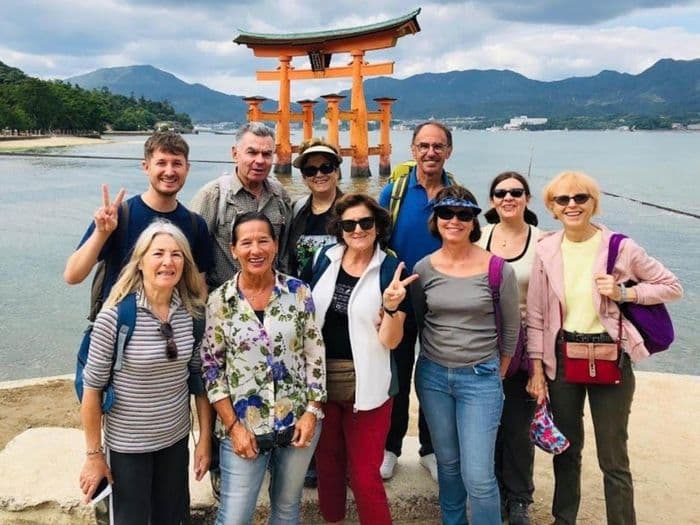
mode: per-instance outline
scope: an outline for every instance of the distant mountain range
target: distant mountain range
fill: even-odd
[[[177,111],[189,114],[194,122],[221,122],[226,121],[241,122],[246,120],[247,106],[241,97],[225,94],[211,89],[201,84],[189,84],[169,73],[148,65],[135,65],[135,66],[104,68],[82,75],[71,77],[65,80],[86,89],[100,89],[105,86],[113,93],[126,96],[143,97],[153,100],[169,101]]]
[[[591,77],[576,77],[548,82],[533,80],[509,70],[473,70],[420,74],[404,79],[383,77],[366,79],[364,85],[365,95],[371,108],[375,97],[390,96],[398,99],[393,106],[393,118],[406,120],[433,117],[481,116],[487,119],[505,119],[517,115],[557,118],[580,116],[600,117],[624,114],[680,117],[700,114],[700,59],[687,61],[663,59],[636,76],[607,70]],[[171,74],[150,66],[131,66],[102,69],[66,80],[88,89],[106,87],[114,93],[157,100],[168,100],[178,111],[188,113],[194,122],[245,121],[246,106],[241,98],[212,90],[200,84],[188,84]],[[317,108],[317,119],[324,107],[322,103]]]

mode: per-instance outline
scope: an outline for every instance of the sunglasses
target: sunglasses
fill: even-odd
[[[362,230],[369,230],[374,227],[375,223],[375,217],[366,217],[358,220],[340,220],[340,226],[343,231],[349,233],[354,232],[358,224]]]
[[[459,221],[464,222],[471,222],[475,216],[473,212],[469,209],[463,209],[456,211],[450,208],[444,207],[440,207],[435,210],[437,217],[444,220],[451,220],[456,216]]]
[[[582,193],[571,195],[561,195],[553,197],[553,201],[560,206],[568,206],[572,199],[576,204],[580,205],[585,203],[591,198],[591,194]]]
[[[518,198],[522,197],[525,193],[525,188],[513,188],[511,189],[498,189],[493,192],[492,196],[500,199],[504,199],[508,193],[514,198]]]
[[[161,322],[159,327],[159,331],[166,339],[166,355],[169,360],[173,360],[177,358],[178,350],[174,338],[174,334],[172,326],[169,322]]]
[[[320,171],[322,174],[327,175],[333,173],[336,169],[336,165],[329,163],[324,163],[319,166],[308,165],[301,168],[301,172],[303,177],[311,177],[315,176]]]

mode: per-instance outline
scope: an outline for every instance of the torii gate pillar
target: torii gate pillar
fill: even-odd
[[[364,54],[364,50],[354,50],[351,52],[352,60],[352,78],[351,111],[354,115],[350,122],[350,138],[352,151],[351,170],[351,177],[370,177],[371,173],[369,168],[368,153],[368,130],[367,109],[364,95],[362,69]]]

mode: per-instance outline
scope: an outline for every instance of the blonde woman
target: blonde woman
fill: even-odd
[[[193,318],[203,314],[201,283],[186,236],[173,223],[157,219],[140,234],[128,263],[123,269],[94,325],[88,359],[84,371],[84,391],[81,412],[86,444],[86,460],[80,476],[80,486],[87,500],[91,499],[100,481],[105,477],[112,485],[112,515],[114,524],[153,523],[180,523],[189,519],[188,436],[190,429],[189,376],[201,374],[199,353],[194,351]],[[113,371],[112,382],[116,399],[109,413],[101,413],[101,391],[110,380],[117,328],[117,306],[131,294],[135,294],[136,320],[134,331],[125,348],[121,368]],[[210,454],[211,409],[203,392],[195,397],[201,435],[195,450],[194,470],[196,479],[200,480],[208,470]]]
[[[598,463],[603,473],[607,520],[609,525],[633,525],[636,521],[633,496],[633,486],[627,447],[628,423],[635,386],[635,379],[631,363],[640,361],[649,355],[639,331],[626,319],[621,319],[619,304],[629,301],[648,305],[667,302],[682,297],[682,288],[676,276],[631,239],[624,239],[611,275],[605,272],[610,239],[613,232],[592,220],[600,209],[601,191],[596,180],[580,172],[563,172],[548,183],[543,192],[544,201],[550,212],[562,223],[563,229],[543,236],[537,245],[527,296],[528,353],[533,362],[533,373],[527,389],[541,403],[548,391],[555,424],[570,441],[570,448],[553,458],[555,483],[552,511],[557,525],[575,525],[580,501],[581,456],[584,440],[583,415],[586,396],[594,426]],[[563,352],[567,343],[610,345],[616,353],[621,346],[622,352],[618,358],[621,380],[618,384],[596,384],[578,382],[565,378]],[[628,288],[622,284],[629,280],[639,283]]]

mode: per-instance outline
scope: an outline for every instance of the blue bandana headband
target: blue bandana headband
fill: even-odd
[[[452,197],[445,197],[436,202],[433,206],[433,208],[446,207],[455,207],[470,208],[474,210],[474,214],[477,215],[482,211],[476,204],[471,201],[464,199]]]

